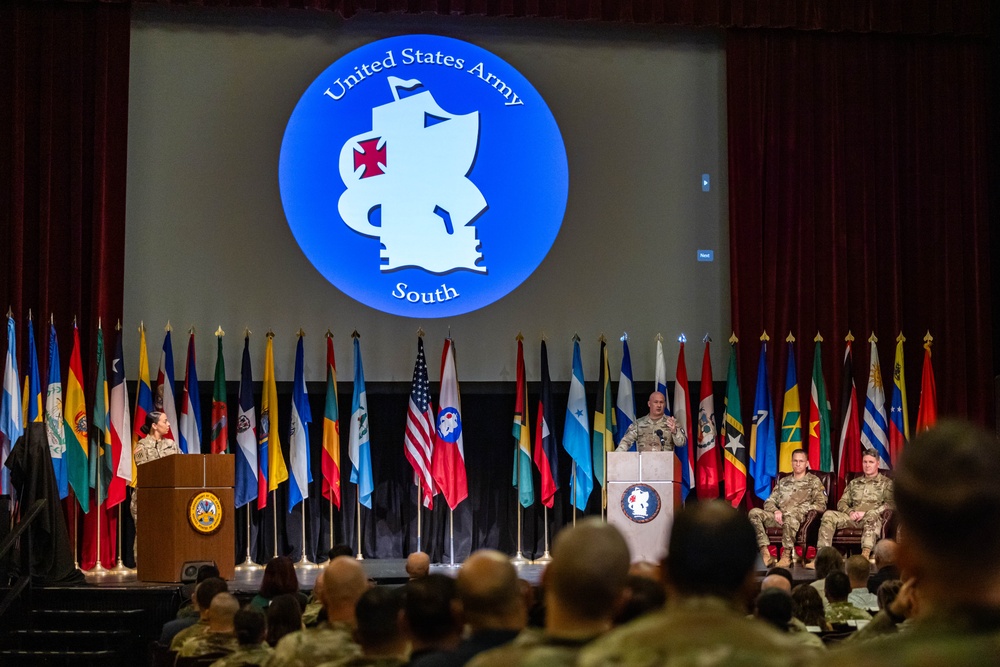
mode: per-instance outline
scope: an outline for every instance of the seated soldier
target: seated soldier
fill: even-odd
[[[881,533],[885,519],[883,515],[885,510],[893,508],[893,482],[879,472],[877,453],[871,448],[864,452],[862,460],[864,475],[851,480],[838,503],[838,510],[827,510],[822,517],[816,550],[831,545],[835,531],[845,528],[863,528],[861,555],[868,559],[875,544]],[[814,567],[811,563],[806,568]]]
[[[827,499],[825,491],[819,478],[807,472],[808,460],[805,450],[797,449],[792,453],[792,474],[784,477],[777,482],[763,509],[756,508],[751,510],[748,516],[756,532],[757,543],[765,566],[769,567],[776,564],[768,549],[770,541],[766,533],[766,527],[782,527],[782,541],[781,558],[777,563],[778,567],[790,567],[794,549],[795,538],[804,517],[811,511],[821,511],[826,507]]]
[[[266,631],[265,613],[249,605],[236,612],[233,621],[234,630],[239,646],[236,651],[212,663],[211,667],[258,667],[265,662],[273,650],[265,641]]]
[[[239,608],[239,602],[232,594],[226,592],[215,595],[210,604],[207,629],[202,633],[185,641],[178,651],[178,657],[197,657],[215,654],[231,653],[239,647],[234,628],[234,618]]]
[[[179,651],[186,641],[203,633],[207,630],[209,624],[210,608],[212,601],[217,595],[228,591],[228,584],[222,579],[218,577],[210,577],[197,585],[194,595],[194,599],[199,611],[199,622],[176,633],[170,641],[170,651]]]
[[[870,620],[871,616],[868,612],[855,606],[847,600],[850,593],[850,581],[846,573],[837,571],[827,576],[825,586],[825,595],[829,603],[825,616],[831,625],[844,623],[854,620]]]

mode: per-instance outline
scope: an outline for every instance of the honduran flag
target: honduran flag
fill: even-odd
[[[579,341],[578,337],[574,342],[572,375],[565,419],[563,446],[573,461],[575,475],[571,476],[571,492],[573,505],[580,511],[584,511],[594,486],[590,431],[585,391],[585,385]]]
[[[296,350],[289,442],[290,476],[288,512],[292,511],[293,507],[309,497],[309,486],[312,482],[309,449],[308,426],[312,419],[304,377],[304,365],[303,336],[299,335]]]

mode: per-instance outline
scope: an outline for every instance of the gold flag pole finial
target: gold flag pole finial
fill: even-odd
[[[662,334],[658,332],[655,337],[655,340],[662,343],[663,339],[663,338]]]
[[[760,338],[761,341],[766,343],[770,340],[770,336],[767,334],[766,330],[764,330]]]
[[[168,321],[164,329],[165,332],[169,332],[172,331],[172,327],[169,320]]]
[[[77,316],[75,315],[74,314],[73,323],[74,328],[78,327],[77,326]]]
[[[515,337],[515,339],[519,342],[523,342],[524,338],[521,331],[519,331]]]
[[[795,343],[796,339],[790,330],[789,333],[785,340],[790,343]]]
[[[598,341],[601,343],[606,343],[607,339],[603,331],[598,337]]]
[[[116,331],[121,331],[121,321],[119,318],[116,324]]]
[[[266,334],[265,334],[268,339],[273,339],[275,336],[275,332],[274,334],[273,330],[269,329]]]
[[[224,330],[222,328],[220,324],[215,332],[215,336],[220,338],[224,336],[225,334]]]
[[[707,344],[712,342],[712,340],[709,334],[707,332],[703,338],[703,342]]]
[[[297,336],[300,338],[305,336],[305,332],[304,332],[303,328],[300,327],[297,332]]]
[[[873,330],[868,340],[869,343],[877,343],[878,339],[875,334]]]
[[[355,329],[352,333],[351,335],[353,339],[360,339],[361,336],[359,332]]]
[[[924,337],[923,336],[924,343],[923,347],[929,352],[933,342],[933,338],[928,329]]]
[[[100,330],[101,328],[101,317],[99,316],[97,325],[97,329]]]
[[[682,332],[678,337],[678,342],[684,344],[682,343],[686,343],[686,335]]]
[[[575,332],[572,338],[572,341],[577,343],[580,342],[581,339],[579,335]]]
[[[825,340],[824,339],[820,332],[817,330],[816,336],[814,338],[814,342],[822,342]]]
[[[736,335],[734,330],[728,340],[731,344],[734,344],[738,343],[738,338]]]
[[[248,324],[244,330],[244,337],[248,339],[251,334],[252,336],[252,331],[248,328]]]
[[[54,313],[50,313],[50,325],[53,326],[54,326]]]
[[[425,331],[421,328],[423,327],[418,327],[417,333],[416,331],[418,338],[423,338],[425,335]]]
[[[850,329],[845,337],[845,342],[853,342],[855,339]]]
[[[7,317],[10,318],[12,317],[12,308],[10,305],[8,309]]]
[[[192,324],[189,329],[189,335],[191,335],[195,334],[195,326]]]
[[[29,322],[32,321],[32,310],[33,309],[29,308],[28,318]]]
[[[547,338],[544,329],[541,333],[541,341],[543,342],[547,342]]]
[[[899,334],[895,340],[899,343],[905,342],[906,340],[901,330]]]
[[[144,332],[145,329],[143,320],[140,320],[140,324],[138,328],[138,330],[140,333],[140,334]]]
[[[334,338],[334,335],[329,328],[326,330],[325,337],[330,339]]]

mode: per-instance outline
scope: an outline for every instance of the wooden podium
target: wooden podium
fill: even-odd
[[[608,452],[607,457],[607,521],[621,532],[629,546],[632,562],[645,561],[659,563],[666,554],[675,510],[681,504],[681,486],[679,482],[679,463],[673,451],[660,452]]]
[[[234,577],[235,560],[234,455],[207,455],[177,454],[148,462],[137,468],[137,577],[139,581],[164,582],[180,582],[183,563],[193,561],[215,561],[221,577],[228,580]],[[214,531],[206,534],[195,529],[189,518],[193,499],[204,493],[211,493],[220,500],[221,520]]]

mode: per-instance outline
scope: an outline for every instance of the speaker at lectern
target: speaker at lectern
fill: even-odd
[[[607,521],[621,532],[630,548],[632,562],[646,561],[659,562],[667,554],[667,541],[672,526],[675,509],[680,506],[681,492],[679,463],[673,451],[660,452],[608,452],[607,457]]]

